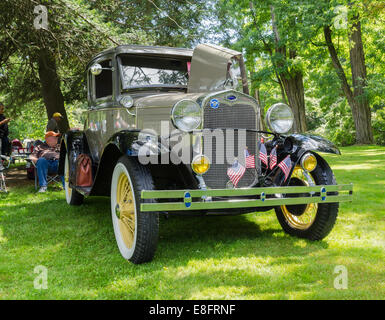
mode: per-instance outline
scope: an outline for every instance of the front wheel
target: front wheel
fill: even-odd
[[[152,177],[148,168],[142,165],[135,159],[122,156],[115,166],[112,177],[111,188],[111,209],[113,226],[116,240],[121,255],[126,259],[136,264],[147,262],[152,260],[155,253],[158,239],[159,225],[159,220],[158,213],[152,212],[141,212],[140,207],[140,196],[141,190],[152,190],[154,187]],[[145,200],[149,202],[154,200]]]
[[[281,226],[285,232],[291,235],[312,240],[320,240],[326,237],[332,229],[335,223],[338,213],[339,203],[309,203],[311,204],[287,205],[283,205],[275,209],[278,220]],[[336,181],[331,169],[325,161],[323,161],[317,165],[315,170],[310,173],[304,171],[301,166],[296,166],[293,171],[289,185],[292,186],[330,185],[335,185]]]

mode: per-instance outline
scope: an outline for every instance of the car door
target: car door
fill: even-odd
[[[114,129],[113,125],[112,116],[114,105],[114,85],[113,60],[111,59],[97,60],[95,63],[99,63],[103,69],[101,73],[96,76],[91,74],[89,70],[87,74],[88,92],[89,109],[87,113],[87,118],[84,129],[91,154],[94,162],[98,163],[105,145],[112,134]]]

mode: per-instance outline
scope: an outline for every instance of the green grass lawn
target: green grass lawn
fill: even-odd
[[[337,223],[329,236],[322,241],[312,242],[291,237],[282,231],[273,211],[230,217],[172,217],[167,220],[161,217],[159,245],[153,262],[141,265],[134,265],[122,259],[115,242],[110,214],[109,198],[88,198],[82,207],[71,207],[66,204],[63,191],[52,190],[46,194],[36,194],[32,185],[12,189],[9,195],[0,197],[0,299],[385,299],[385,147],[342,147],[343,156],[325,155],[334,170],[338,183],[354,183],[354,202],[341,204]],[[348,290],[338,290],[334,288],[334,267],[344,265],[348,271]],[[48,288],[43,290],[34,289],[34,268],[40,264],[48,269]]]

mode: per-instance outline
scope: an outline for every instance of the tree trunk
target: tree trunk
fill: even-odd
[[[276,72],[276,76],[278,80],[277,80],[280,87],[281,94],[282,98],[282,100],[285,104],[289,104],[287,100],[287,99],[283,83],[278,73],[279,72]]]
[[[281,40],[276,23],[274,8],[272,5],[271,8],[272,26],[275,39],[275,43],[276,47],[275,51],[281,56],[277,63],[279,72],[277,77],[280,83],[281,91],[283,86],[288,102],[288,103],[292,110],[294,115],[294,132],[303,132],[307,131],[305,112],[305,102],[304,93],[303,76],[302,72],[297,70],[289,71],[285,64],[287,60],[287,50],[285,46],[281,44]],[[294,59],[296,56],[296,50],[289,50],[290,59]],[[284,97],[283,92],[282,95]]]
[[[361,144],[369,144],[373,143],[373,136],[371,126],[371,120],[370,109],[368,103],[366,106],[361,103],[359,103],[358,90],[357,92],[357,96],[354,94],[347,80],[345,73],[341,64],[338,57],[336,50],[332,41],[331,32],[330,26],[326,26],[324,29],[324,33],[325,39],[332,62],[333,65],[341,82],[341,86],[344,93],[351,108],[353,119],[355,124],[356,134],[356,143]],[[355,60],[351,65],[352,71],[357,68]],[[369,111],[364,108],[369,107]],[[356,69],[354,72],[359,73]],[[356,81],[358,80],[356,77]],[[361,43],[362,46],[362,40]]]
[[[374,142],[371,124],[371,112],[368,98],[365,91],[367,78],[367,74],[365,62],[365,58],[362,40],[361,28],[361,24],[358,16],[355,16],[353,22],[353,27],[352,32],[349,37],[350,45],[351,43],[350,55],[350,59],[354,92],[353,93],[356,105],[357,105],[355,119],[357,119],[356,126],[356,142],[359,144],[371,144]]]
[[[48,49],[43,48],[39,52],[38,60],[39,70],[39,78],[40,78],[42,94],[47,113],[48,119],[51,119],[53,114],[57,112],[61,113],[64,118],[58,123],[60,132],[64,133],[69,129],[69,125],[65,108],[64,107],[64,100],[60,86],[60,80],[57,73],[56,64],[54,58],[51,54]]]
[[[305,111],[304,91],[303,80],[303,76],[301,72],[294,72],[294,74],[285,75],[281,75],[281,77],[285,90],[289,105],[291,106],[294,116],[295,120],[294,125],[294,132],[306,132],[307,128],[306,126]]]

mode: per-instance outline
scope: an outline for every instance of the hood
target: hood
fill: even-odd
[[[227,78],[228,66],[229,61],[233,58],[238,58],[242,55],[240,52],[218,46],[206,44],[199,44],[194,50],[192,58],[190,74],[188,86],[188,93],[208,92],[224,90],[224,84]]]
[[[171,107],[177,102],[183,99],[188,99],[196,101],[201,97],[206,95],[203,93],[192,93],[188,94],[184,93],[166,93],[162,94],[158,94],[139,98],[134,100],[134,106],[138,108],[162,107]]]

